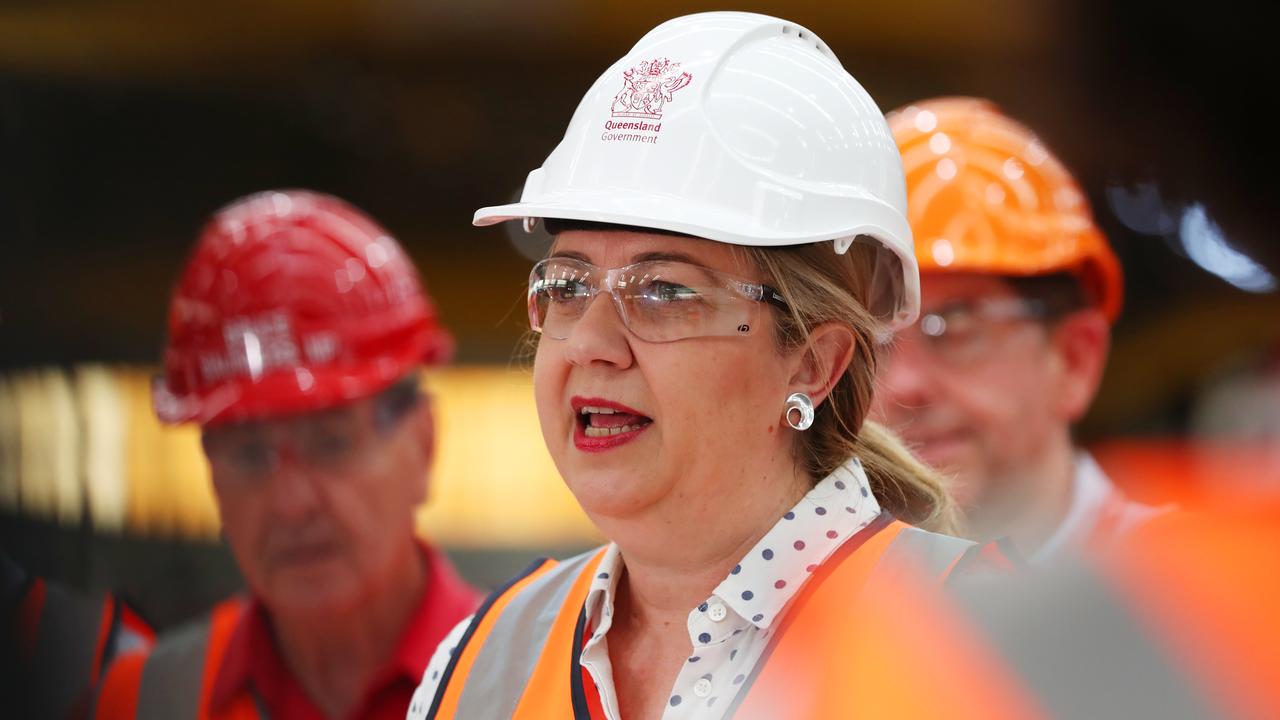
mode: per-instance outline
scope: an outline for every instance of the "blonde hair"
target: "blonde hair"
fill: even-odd
[[[850,328],[856,340],[852,362],[816,412],[813,426],[795,435],[797,456],[813,479],[824,478],[856,455],[860,460],[876,498],[884,508],[902,520],[933,531],[955,534],[959,529],[960,515],[940,476],[916,458],[891,431],[866,419],[871,403],[879,349],[877,338],[885,327],[867,310],[878,248],[869,243],[855,242],[845,255],[835,254],[830,242],[781,247],[741,247],[740,251],[781,293],[790,306],[790,312],[776,311],[775,339],[779,349],[790,350],[806,343],[813,328],[832,321]]]

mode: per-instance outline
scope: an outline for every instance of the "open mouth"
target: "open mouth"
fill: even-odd
[[[613,446],[629,440],[654,422],[651,418],[631,408],[609,401],[597,398],[573,398],[572,405],[577,425],[575,434],[579,441],[578,445],[597,447]]]
[[[583,430],[584,435],[593,438],[605,437],[638,430],[652,422],[650,418],[637,414],[618,411],[612,408],[596,406],[585,406],[578,411],[578,421]]]

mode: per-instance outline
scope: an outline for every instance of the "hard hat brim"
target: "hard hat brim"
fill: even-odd
[[[204,426],[240,421],[269,419],[331,409],[375,395],[419,368],[444,364],[452,358],[453,337],[441,328],[424,328],[414,332],[414,337],[402,347],[388,348],[376,359],[366,359],[359,364],[312,367],[288,367],[276,369],[256,378],[235,376],[199,392],[182,394],[176,392],[164,377],[157,377],[152,386],[152,408],[163,425],[176,425],[191,422]]]
[[[524,218],[578,220],[659,229],[741,246],[776,247],[871,237],[884,250],[892,254],[900,267],[902,296],[891,318],[887,320],[893,330],[913,323],[918,315],[918,270],[909,227],[904,219],[888,205],[873,197],[849,197],[841,199],[848,205],[846,216],[860,221],[846,225],[814,228],[802,233],[782,232],[740,214],[688,202],[674,196],[645,196],[633,193],[621,198],[615,192],[576,192],[569,193],[546,193],[539,200],[484,207],[474,212],[473,225],[482,227]],[[843,252],[847,244],[836,251]]]

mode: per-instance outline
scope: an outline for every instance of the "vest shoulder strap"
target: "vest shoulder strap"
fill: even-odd
[[[30,655],[23,657],[24,667],[32,669],[22,690],[31,701],[35,711],[52,716],[66,716],[79,704],[81,709],[91,687],[98,682],[103,657],[104,629],[113,621],[115,604],[110,597],[84,597],[55,584],[38,579],[32,585],[24,608],[21,616],[32,623],[30,628],[19,627],[18,632],[27,634]]]
[[[569,699],[568,652],[578,614],[596,566],[604,553],[603,548],[557,563],[542,560],[490,598],[477,613],[448,666],[427,718],[466,718],[470,720],[509,719],[517,715],[517,706],[523,716],[552,717],[530,709],[539,702],[536,698],[523,700],[532,677],[562,685],[566,708]],[[563,646],[564,653],[555,660],[552,648]]]
[[[237,599],[221,603],[206,617],[161,639],[146,659],[138,679],[136,718],[143,720],[182,717],[205,719],[210,718],[208,706],[213,682],[221,665],[228,641],[245,608],[243,601]]]
[[[439,686],[426,716],[426,720],[456,717],[461,696],[475,662],[507,605],[528,586],[558,566],[557,562],[549,558],[540,558],[493,592],[484,600],[474,614],[471,623],[455,648],[450,660],[442,674]]]
[[[964,557],[979,546],[972,541],[931,532],[916,527],[903,525],[898,534],[886,549],[884,554],[865,582],[896,582],[905,572],[941,584],[966,564]]]
[[[600,550],[584,563],[559,604],[560,609],[551,623],[541,652],[513,716],[513,720],[536,720],[549,717],[575,717],[574,680],[581,681],[581,673],[577,670],[585,623],[585,602],[604,552]],[[569,673],[564,665],[569,660]]]
[[[855,611],[857,599],[870,587],[890,586],[908,576],[941,584],[975,543],[910,527],[885,513],[839,548],[795,598],[728,715],[739,718],[794,717],[801,718],[846,717],[849,699],[839,678],[851,672],[840,646],[858,633],[860,624],[868,620]]]

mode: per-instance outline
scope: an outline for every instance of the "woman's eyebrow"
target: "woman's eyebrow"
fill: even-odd
[[[574,251],[554,251],[548,257],[548,259],[558,258],[578,260],[588,264],[592,264],[590,258],[584,254]]]
[[[701,265],[702,263],[692,256],[684,253],[676,252],[648,252],[635,255],[631,259],[631,263],[635,263],[653,261],[670,261],[687,263]]]

